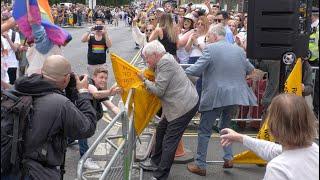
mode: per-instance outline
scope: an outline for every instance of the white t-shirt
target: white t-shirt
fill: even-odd
[[[244,136],[243,140],[243,144],[254,152],[263,159],[269,161],[267,165],[264,180],[319,180],[319,146],[315,143],[308,147],[304,148],[297,149],[291,150],[282,150],[282,146],[273,142],[266,141],[249,137],[250,136]]]
[[[180,47],[179,49],[178,47],[176,54],[177,52],[177,56],[179,60],[180,64],[188,64],[189,57],[189,53],[185,50],[185,47]],[[181,39],[183,35],[184,34],[179,34],[178,38]]]
[[[201,49],[200,49],[197,47],[193,46],[189,57],[200,57],[202,56],[202,52]],[[205,35],[201,36],[200,35],[197,39],[197,43],[202,46],[205,45]]]
[[[19,63],[16,58],[15,52],[12,49],[7,39],[2,36],[1,35],[1,39],[3,46],[3,48],[8,50],[8,55],[6,56],[1,57],[3,61],[4,61],[8,68],[17,68],[19,67]],[[16,44],[20,44],[20,36],[18,32],[16,32],[15,38],[15,42],[12,43]],[[9,38],[12,39],[12,31],[11,28],[8,32]]]

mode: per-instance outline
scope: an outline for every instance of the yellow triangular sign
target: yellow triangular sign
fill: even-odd
[[[261,158],[251,151],[245,151],[241,153],[234,156],[233,163],[238,164],[257,164],[262,165],[266,164],[266,161],[262,159]],[[274,142],[274,137],[270,134],[269,129],[267,125],[267,119],[266,119],[259,131],[256,138],[259,139],[263,139],[265,140]]]
[[[291,93],[295,94],[299,96],[302,96],[302,63],[301,58],[299,58],[296,63],[292,71],[288,77],[285,83],[284,93]]]

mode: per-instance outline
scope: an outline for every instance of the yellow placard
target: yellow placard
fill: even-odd
[[[252,164],[265,165],[267,162],[261,158],[251,151],[245,151],[235,156],[234,155],[233,163],[238,164]],[[274,137],[270,134],[269,129],[267,123],[268,120],[266,119],[259,131],[256,138],[259,139],[263,139],[265,140],[274,142],[275,141]]]
[[[295,94],[299,96],[302,96],[302,63],[301,58],[299,58],[296,63],[293,69],[289,75],[285,83],[284,93],[291,93]]]
[[[123,88],[123,92],[122,97],[123,102],[127,102],[126,101],[130,88],[134,89],[134,93],[131,100],[130,105],[130,110],[132,107],[132,103],[134,103],[134,119],[136,134],[139,135],[149,123],[150,121],[158,111],[160,109],[161,105],[160,101],[157,96],[154,95],[147,91],[142,82],[136,74],[141,71],[133,66],[123,59],[115,54],[111,53],[110,58],[111,56],[112,65],[115,78],[117,83],[119,87]],[[154,73],[150,70],[144,70],[144,74],[147,79],[154,81]]]

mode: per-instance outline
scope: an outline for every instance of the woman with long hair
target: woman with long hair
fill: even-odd
[[[194,16],[190,13],[183,17],[183,23],[182,21],[183,26],[181,30],[179,36],[178,34],[179,40],[177,44],[178,49],[177,52],[177,57],[180,63],[183,64],[187,64],[189,60],[189,54],[186,50],[185,47],[190,37],[194,31],[194,26],[196,22]]]
[[[173,21],[171,15],[166,13],[161,16],[159,22],[159,27],[154,30],[151,35],[149,39],[149,42],[158,39],[165,48],[167,52],[171,54],[176,57],[177,43],[178,39],[178,35],[173,23]]]
[[[239,142],[251,150],[264,160],[269,161],[266,168],[266,172],[264,176],[264,180],[298,180],[302,179],[315,180],[319,180],[319,146],[314,141],[317,135],[316,124],[316,118],[314,114],[303,97],[290,94],[280,94],[273,99],[267,113],[267,124],[270,129],[270,131],[277,143],[249,137],[249,136],[240,134],[230,129],[223,129],[221,132],[221,142],[222,146],[227,146],[234,142]]]
[[[202,51],[205,47],[205,37],[207,33],[209,28],[209,24],[208,20],[206,16],[200,16],[197,23],[196,24],[196,28],[190,37],[185,47],[186,51],[190,53],[189,55],[189,59],[188,64],[194,64],[202,55]],[[199,96],[199,101],[201,97],[202,81],[202,77],[201,77],[197,80],[196,84],[196,88]]]

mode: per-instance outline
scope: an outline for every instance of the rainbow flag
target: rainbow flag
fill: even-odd
[[[33,40],[32,30],[30,25],[28,21],[27,10],[27,1],[29,2],[29,9],[30,13],[33,18],[37,23],[42,25],[45,29],[48,37],[54,44],[59,45],[66,45],[72,38],[70,34],[66,31],[53,23],[53,18],[51,14],[51,9],[47,0],[16,0],[13,7],[13,12],[12,14],[15,20],[19,27],[19,29],[25,36],[29,40]]]

